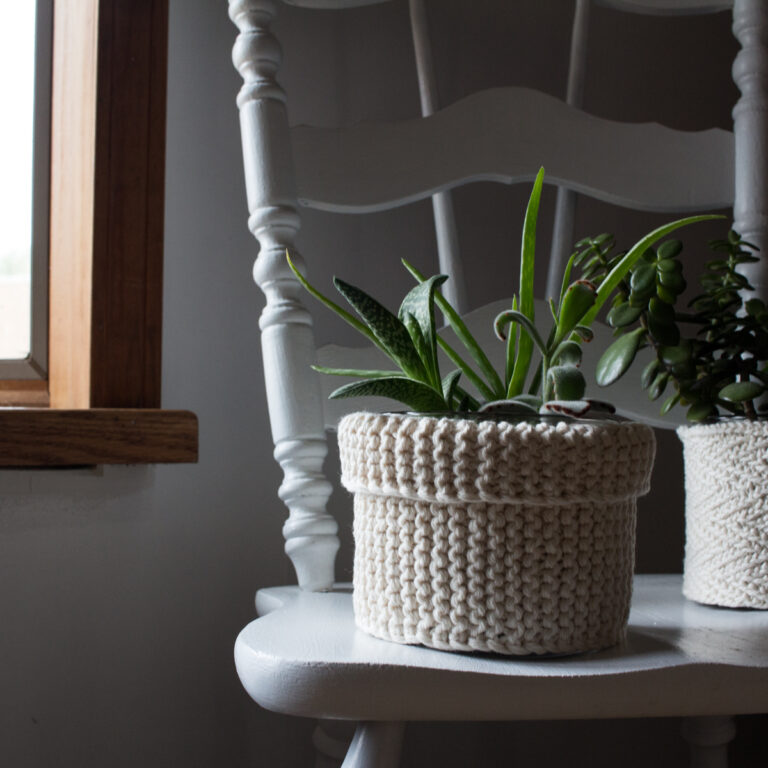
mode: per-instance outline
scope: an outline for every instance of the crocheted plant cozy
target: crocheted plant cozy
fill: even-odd
[[[683,595],[698,602],[728,607],[768,608],[768,422],[730,419],[715,424],[680,427],[677,432],[684,446],[686,506],[686,539],[683,584]]]
[[[572,653],[606,647],[622,640],[628,615],[634,563],[636,496],[647,493],[655,449],[652,429],[629,422],[509,423],[502,421],[354,413],[341,420],[338,433],[344,486],[354,493],[354,609],[357,626],[382,639],[455,651],[483,651],[510,654]]]

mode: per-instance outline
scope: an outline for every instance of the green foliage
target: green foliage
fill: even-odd
[[[703,292],[691,301],[687,312],[676,309],[677,300],[686,287],[680,255],[683,245],[677,240],[669,240],[656,249],[649,248],[628,279],[618,283],[608,319],[619,337],[603,354],[597,368],[597,382],[604,387],[619,379],[630,368],[638,350],[650,346],[656,355],[641,373],[641,383],[652,399],[660,398],[670,383],[674,391],[662,404],[662,414],[679,404],[687,408],[687,418],[692,421],[702,421],[725,416],[742,416],[755,420],[763,410],[757,403],[768,387],[768,309],[760,299],[743,300],[742,293],[751,290],[748,280],[738,271],[740,265],[758,261],[751,253],[756,248],[731,231],[726,239],[709,243],[717,257],[706,263],[699,280]],[[598,281],[609,272],[613,240],[604,240],[610,247],[597,246],[596,240],[581,241],[580,246],[595,252],[598,260],[590,268],[590,277]]]
[[[418,412],[466,411],[502,411],[506,415],[530,416],[540,412],[582,415],[590,410],[605,410],[607,406],[584,399],[586,382],[580,370],[582,341],[590,341],[593,335],[589,326],[606,300],[647,248],[666,233],[703,217],[680,220],[650,233],[625,254],[610,256],[612,241],[609,236],[588,241],[587,249],[571,258],[564,273],[559,301],[550,300],[552,320],[547,332],[535,319],[533,291],[537,220],[544,175],[542,168],[536,177],[524,219],[518,292],[512,299],[511,308],[498,315],[493,328],[506,345],[506,359],[503,373],[499,375],[457,312],[439,291],[447,276],[439,275],[427,278],[416,268],[403,260],[404,265],[418,283],[406,296],[396,316],[362,290],[336,278],[333,284],[355,312],[350,313],[314,288],[287,258],[294,275],[309,292],[383,351],[395,366],[395,370],[332,369],[315,366],[322,373],[359,378],[332,392],[331,398],[374,395],[391,398]],[[455,338],[449,342],[435,327],[435,307],[442,312]],[[456,367],[445,376],[441,376],[438,346]],[[570,281],[572,266],[582,264],[583,279]],[[460,385],[461,377],[476,389],[479,399]],[[649,293],[646,285],[641,295]]]

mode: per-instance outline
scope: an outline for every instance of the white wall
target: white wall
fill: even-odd
[[[264,402],[256,321],[263,302],[249,275],[257,247],[247,231],[235,96],[240,81],[229,60],[236,30],[227,17],[225,3],[212,0],[171,0],[169,68],[164,345],[164,405],[193,409],[200,419],[200,463],[192,466],[0,473],[0,765],[14,767],[308,766],[310,722],[273,715],[255,706],[240,688],[231,659],[233,638],[251,616],[254,589],[293,579],[280,547],[283,511],[274,494],[280,476],[273,462]],[[727,62],[734,52],[727,16],[660,23],[632,17],[622,28],[615,14],[596,8],[589,68],[601,74],[586,90],[588,108],[621,119],[649,119],[657,106],[666,123],[682,127],[728,125],[735,95]],[[295,121],[328,122],[415,114],[419,105],[410,60],[405,4],[399,2],[331,17],[286,9],[275,29],[288,50],[282,80],[297,102],[290,110]],[[440,86],[447,101],[481,85],[526,83],[560,95],[564,84],[570,2],[555,0],[510,4],[504,0],[432,1],[436,55],[445,72]],[[546,765],[582,754],[584,765],[683,765],[685,753],[673,721],[638,721],[605,724],[417,725],[408,729],[405,766]],[[385,285],[384,297],[393,300],[409,282],[396,263],[401,255],[434,269],[435,259],[429,204],[363,219],[307,214],[299,241],[313,277],[321,280],[335,271],[366,286]],[[473,303],[498,297],[498,284],[512,286],[525,190],[484,184],[457,194],[460,236],[472,263],[470,294]],[[662,439],[662,471],[667,470],[641,512],[638,561],[642,570],[678,570],[682,540],[679,449],[673,436]],[[622,216],[606,205],[584,204],[576,227],[580,235],[615,228],[626,242],[659,217]],[[346,542],[338,573],[349,579],[350,547],[348,501],[338,492],[331,498]],[[335,341],[346,334],[332,319],[318,313],[318,338]],[[552,194],[544,204],[544,216],[551,215]],[[747,733],[743,743],[761,743]],[[340,73],[342,86],[329,84]]]

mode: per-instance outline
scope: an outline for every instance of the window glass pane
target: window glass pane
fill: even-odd
[[[17,0],[13,2],[0,2],[0,91],[3,95],[3,118],[0,125],[0,359],[17,359],[26,357],[30,351],[30,327],[33,148],[35,61],[35,2],[31,0]]]

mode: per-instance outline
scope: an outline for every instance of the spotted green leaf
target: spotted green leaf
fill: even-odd
[[[389,355],[402,369],[408,376],[424,382],[428,375],[405,325],[393,314],[377,301],[360,289],[338,278],[334,278],[334,285],[359,315]]]
[[[377,396],[392,399],[402,403],[415,412],[439,412],[447,410],[442,395],[427,385],[402,376],[394,376],[389,378],[381,378],[347,384],[337,389],[329,396],[333,399],[338,399],[361,396]]]

